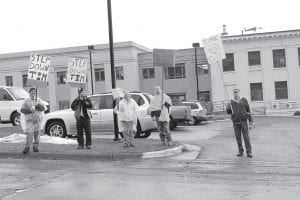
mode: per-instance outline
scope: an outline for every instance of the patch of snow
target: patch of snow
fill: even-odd
[[[70,139],[61,138],[57,137],[53,137],[46,135],[42,135],[44,136],[40,136],[40,143],[44,143],[59,144],[63,144],[70,145],[77,144],[77,141]],[[0,143],[25,143],[26,137],[26,135],[25,134],[21,134],[15,133],[6,137],[0,138]]]

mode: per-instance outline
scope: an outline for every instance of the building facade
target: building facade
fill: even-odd
[[[29,57],[31,53],[39,53],[51,56],[51,66],[49,76],[49,85],[45,88],[39,88],[39,96],[50,103],[50,111],[68,108],[71,102],[77,95],[77,88],[73,88],[66,84],[65,79],[68,66],[68,57],[85,57],[89,62],[89,51],[87,46],[83,46],[81,47],[76,47],[47,50],[30,52],[6,54],[0,55],[0,85],[15,86],[22,87],[28,90],[27,79],[27,72],[29,65]],[[121,87],[126,89],[140,91],[140,84],[138,64],[138,54],[140,53],[149,52],[150,50],[142,46],[132,42],[114,43],[115,67],[116,87]],[[111,73],[109,47],[108,43],[101,45],[95,45],[91,51],[92,67],[88,62],[88,69],[86,89],[90,95],[93,86],[95,93],[111,92]],[[91,81],[93,78],[93,85]]]
[[[197,81],[195,63],[196,63],[195,56],[195,49],[183,49],[175,51],[175,67],[164,68],[157,67],[153,67],[153,52],[141,53],[138,56],[139,74],[140,82],[140,90],[152,94],[154,93],[154,88],[156,85],[161,86],[163,85],[164,91],[167,94],[174,100],[197,100],[197,91],[200,100],[210,101],[211,97],[210,79],[210,75],[206,57],[205,56],[203,48],[197,48],[196,53],[197,57],[198,75],[198,92],[197,89]]]
[[[211,74],[212,100],[214,103],[228,101],[232,96],[232,89],[236,87],[240,88],[242,96],[245,96],[251,103],[253,107],[264,107],[268,109],[285,108],[297,107],[300,101],[300,30],[285,31],[261,33],[231,36],[223,36],[222,41],[226,55],[226,58],[222,62],[211,64]]]

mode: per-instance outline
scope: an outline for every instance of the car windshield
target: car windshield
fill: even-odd
[[[146,98],[150,104],[150,98],[151,98],[149,94],[145,93],[143,93]]]
[[[14,96],[16,100],[20,100],[25,99],[30,97],[28,92],[26,91],[22,88],[7,88],[8,91]]]

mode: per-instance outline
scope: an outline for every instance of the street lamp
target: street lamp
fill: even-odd
[[[199,100],[199,86],[198,81],[199,83],[198,78],[198,71],[197,56],[197,48],[201,47],[200,46],[200,44],[198,43],[193,43],[192,45],[194,49],[195,55],[195,66],[196,82],[196,92],[197,100]]]

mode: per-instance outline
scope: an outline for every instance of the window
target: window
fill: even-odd
[[[88,98],[90,99],[93,106],[92,109],[94,110],[98,110],[100,106],[100,96],[93,96]]]
[[[95,69],[95,81],[97,82],[101,81],[105,81],[105,72],[104,68],[97,68],[99,69]]]
[[[235,71],[234,62],[234,54],[232,53],[226,53],[226,58],[222,60],[223,68],[223,72],[234,71]]]
[[[142,71],[143,79],[150,79],[155,78],[155,72],[154,68],[146,68],[142,69]]]
[[[14,100],[12,98],[6,90],[0,88],[0,101]]]
[[[288,92],[287,85],[287,81],[277,81],[279,82],[275,82],[275,99],[277,100],[284,99],[288,99]]]
[[[200,91],[199,94],[199,99],[200,101],[209,102],[210,100],[210,91]]]
[[[274,68],[277,68],[286,67],[285,49],[276,49],[278,50],[273,50],[273,64]]]
[[[100,96],[100,104],[99,108],[102,109],[113,109],[113,99],[112,95],[103,95],[105,96]]]
[[[196,103],[192,103],[184,102],[183,105],[186,106],[190,106],[192,110],[193,109],[199,109],[199,107]]]
[[[64,72],[57,72],[57,85],[66,84],[66,80],[65,82],[66,78],[66,71],[62,71]]]
[[[135,94],[131,94],[131,98],[134,99],[139,106],[143,105],[145,102],[143,98],[142,97],[142,96]]]
[[[13,77],[11,76],[5,76],[6,82],[6,86],[13,86]]]
[[[300,67],[300,48],[298,48],[298,64]]]
[[[116,80],[124,80],[124,75],[123,66],[119,66],[121,67],[115,67]]]
[[[263,94],[262,83],[250,83],[250,89],[251,97],[251,101],[263,101]]]
[[[27,79],[28,75],[26,74],[24,74],[22,75],[23,87],[29,87],[27,83]]]
[[[176,66],[174,67],[169,67],[164,69],[165,73],[165,79],[179,79],[187,77],[185,75],[185,63],[179,63],[174,65]]]
[[[182,104],[183,103],[181,102],[186,100],[186,94],[184,93],[174,93],[172,94],[168,94],[172,101],[173,106],[180,105]]]
[[[70,103],[69,100],[60,100],[59,103],[59,110],[68,109],[70,107]]]
[[[250,51],[252,52],[248,52],[248,65],[250,66],[261,65],[260,51]]]

